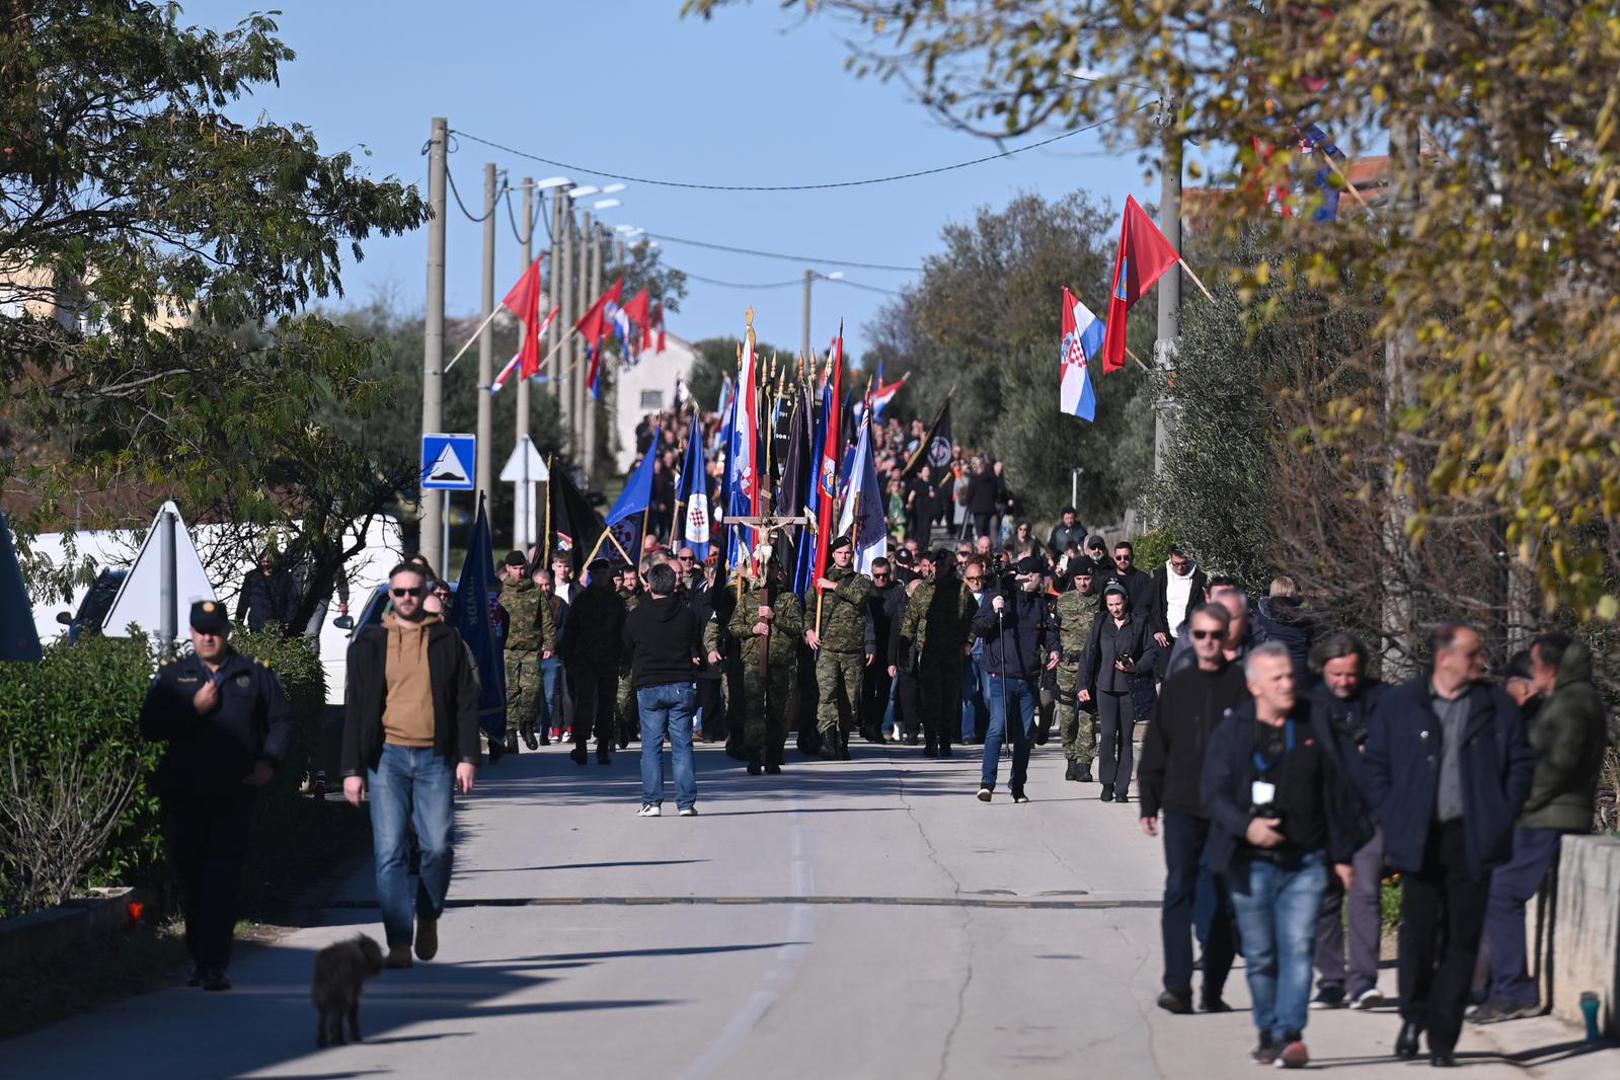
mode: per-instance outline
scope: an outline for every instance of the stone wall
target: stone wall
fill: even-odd
[[[1599,1028],[1608,1039],[1620,1039],[1620,839],[1600,836],[1566,836],[1562,843],[1556,903],[1555,935],[1551,976],[1553,1015],[1585,1029],[1580,1003],[1582,993],[1597,993],[1600,1003]]]

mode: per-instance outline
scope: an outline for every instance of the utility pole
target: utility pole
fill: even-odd
[[[485,166],[485,205],[482,292],[483,327],[479,341],[476,436],[478,441],[475,506],[478,498],[487,497],[491,491],[492,473],[492,401],[490,390],[494,375],[493,358],[493,333],[490,318],[494,310],[495,270],[497,166],[488,162]]]
[[[559,430],[564,440],[569,429],[571,413],[567,364],[557,347],[566,333],[567,321],[560,312],[549,334],[549,341],[542,342],[542,354],[551,356],[551,383],[559,408]],[[553,199],[550,262],[549,273],[546,279],[549,285],[548,292],[547,313],[563,301],[560,287],[563,259],[563,209],[568,200],[565,188],[557,191]]]
[[[574,386],[574,420],[573,439],[576,450],[576,460],[585,472],[586,483],[589,483],[588,451],[585,436],[586,417],[589,407],[589,348],[594,343],[579,341],[573,343],[576,359]],[[590,291],[590,265],[591,217],[589,211],[582,211],[576,237],[576,280],[575,316],[576,322],[587,311],[592,298]]]
[[[589,293],[591,302],[602,293],[602,246],[587,213],[585,217],[585,230],[589,263]],[[597,409],[595,400],[586,393],[583,402],[584,428],[584,468],[587,481],[593,476],[595,462]],[[601,369],[600,344],[598,341],[598,387],[605,379],[605,372]]]
[[[559,272],[560,312],[558,323],[561,349],[554,361],[561,376],[559,392],[563,422],[560,431],[562,441],[578,452],[575,423],[577,416],[572,394],[577,374],[573,367],[573,326],[578,317],[575,310],[574,237],[574,218],[571,200],[566,192],[559,193],[559,202],[563,203],[560,233],[562,258],[553,271]]]
[[[1183,144],[1172,101],[1161,100],[1159,122],[1163,133],[1159,227],[1166,239],[1177,252],[1181,251],[1182,237],[1181,198],[1182,194]],[[1175,369],[1178,352],[1181,297],[1181,268],[1173,265],[1158,281],[1157,333],[1154,349],[1154,367],[1166,385]],[[1162,385],[1155,396],[1154,449],[1154,475],[1162,475],[1169,442],[1173,435],[1174,419]]]
[[[812,357],[811,346],[811,319],[812,285],[815,275],[815,270],[807,269],[804,276],[803,311],[803,324],[801,348],[801,357]]]
[[[513,547],[526,552],[533,539],[532,485],[521,483],[516,486],[514,509]],[[521,237],[523,268],[525,273],[533,260],[533,212],[534,190],[532,177],[524,177],[523,182]],[[517,374],[515,445],[521,448],[528,440],[530,428],[530,380],[520,370]],[[520,326],[520,348],[527,331]]]
[[[429,148],[429,205],[432,216],[429,224],[423,370],[422,434],[438,433],[442,425],[442,370],[443,366],[446,251],[446,178],[447,118],[437,117],[432,120]],[[444,521],[440,500],[434,493],[421,491],[419,486],[419,550],[436,572],[446,573],[442,532]]]

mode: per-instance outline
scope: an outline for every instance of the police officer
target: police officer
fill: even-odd
[[[216,992],[231,988],[226,973],[230,958],[240,875],[255,792],[267,785],[291,748],[295,735],[293,712],[278,678],[267,666],[237,653],[227,642],[230,627],[225,608],[212,600],[192,604],[190,619],[193,652],[162,666],[148,691],[140,717],[142,736],[168,744],[154,780],[169,829],[169,847],[185,910],[185,941],[196,966],[189,983]]]
[[[1059,595],[1054,606],[1059,627],[1060,661],[1057,671],[1057,716],[1067,765],[1065,780],[1091,783],[1091,767],[1096,755],[1095,712],[1081,707],[1078,699],[1080,665],[1099,608],[1094,585],[1096,570],[1092,560],[1075,554],[1072,564],[1064,563],[1059,567],[1072,577],[1074,588]]]
[[[832,564],[817,582],[821,609],[820,630],[812,628],[805,632],[805,642],[816,651],[816,679],[819,692],[817,718],[821,741],[821,757],[830,760],[849,760],[848,740],[851,729],[855,727],[865,669],[874,652],[868,643],[866,603],[874,587],[871,578],[852,569],[853,547],[849,537],[837,537],[829,547]]]
[[[770,560],[770,546],[762,544],[757,550],[755,576],[741,579],[732,591],[738,594],[729,621],[729,635],[733,640],[741,669],[743,693],[740,700],[749,775],[780,774],[789,718],[796,715],[795,688],[798,646],[803,630],[803,611],[798,597],[792,592],[781,568]],[[720,664],[722,636],[717,614],[705,628],[705,649],[711,664]]]
[[[514,550],[502,561],[505,580],[501,601],[508,614],[508,627],[504,653],[507,699],[504,753],[517,753],[519,735],[530,750],[534,750],[548,738],[538,735],[536,723],[543,691],[542,658],[555,650],[555,630],[549,605],[533,585],[524,553]],[[492,760],[500,755],[492,745]]]
[[[917,675],[926,757],[951,757],[951,731],[960,726],[962,665],[972,646],[972,621],[977,609],[970,591],[956,576],[954,554],[943,547],[933,555],[933,579],[922,581],[910,597],[902,625],[902,652],[909,652]]]

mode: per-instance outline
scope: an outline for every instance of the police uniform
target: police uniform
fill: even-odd
[[[766,592],[762,581],[744,579],[727,629],[735,643],[742,673],[742,708],[745,743],[751,774],[781,771],[789,717],[795,715],[795,682],[798,646],[803,632],[803,611],[798,597],[782,583],[770,588],[770,604],[765,606]],[[705,651],[717,651],[722,637],[717,617],[705,629]],[[759,607],[770,606],[774,617],[765,623],[769,639],[763,643],[753,628],[760,623]]]
[[[1091,767],[1096,755],[1096,720],[1094,710],[1082,708],[1078,700],[1080,685],[1080,667],[1093,624],[1099,613],[1095,593],[1080,593],[1077,589],[1061,594],[1056,600],[1055,611],[1059,627],[1060,661],[1057,670],[1057,715],[1067,767],[1066,780],[1089,780]]]
[[[825,578],[837,583],[836,588],[821,591],[821,645],[817,652],[815,670],[818,690],[817,725],[822,741],[821,757],[847,759],[849,731],[855,726],[866,663],[868,617],[865,606],[873,587],[871,578],[850,568],[828,566]],[[835,551],[851,546],[848,538],[840,537],[829,549]]]
[[[139,720],[143,737],[166,744],[155,782],[168,828],[169,849],[185,906],[185,942],[197,968],[194,980],[211,989],[229,989],[224,973],[230,958],[240,876],[256,788],[245,782],[261,762],[276,769],[290,752],[295,736],[294,714],[279,679],[266,665],[227,648],[217,669],[190,653],[160,667],[146,695]],[[210,600],[193,604],[189,621],[195,631],[224,635],[230,630],[224,607]],[[218,687],[217,703],[199,714],[193,697],[209,682]]]

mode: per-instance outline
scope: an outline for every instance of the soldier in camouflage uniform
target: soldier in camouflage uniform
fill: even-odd
[[[971,622],[978,609],[969,590],[957,577],[953,552],[942,548],[934,555],[934,579],[921,582],[909,599],[901,630],[903,658],[909,654],[918,678],[927,757],[951,757],[951,733],[960,727],[962,665],[972,642]]]
[[[627,658],[621,661],[615,705],[615,720],[617,727],[617,742],[620,749],[627,749],[632,733],[639,735],[639,712],[636,695],[633,688],[629,663]],[[636,566],[622,567],[617,593],[625,605],[626,614],[635,610],[643,595],[641,584]]]
[[[728,627],[739,655],[742,670],[744,734],[749,775],[780,774],[789,720],[795,713],[796,652],[803,632],[803,607],[779,568],[771,564],[768,555],[760,556],[757,576],[741,579],[740,590]],[[723,635],[718,620],[712,618],[705,629],[705,647],[712,663],[719,663]],[[768,597],[763,574],[771,574]],[[735,596],[739,586],[733,585],[731,590]]]
[[[520,736],[531,751],[539,747],[536,724],[543,687],[541,669],[542,654],[555,650],[555,629],[548,605],[541,603],[541,595],[532,583],[524,554],[513,550],[505,558],[503,567],[505,582],[500,602],[508,614],[508,627],[504,650],[504,660],[507,694],[505,752],[516,753]]]
[[[874,587],[871,578],[852,569],[853,547],[848,537],[838,537],[829,548],[832,564],[817,584],[820,593],[821,615],[819,634],[813,627],[805,635],[806,644],[817,650],[815,671],[818,689],[817,724],[822,743],[820,757],[829,760],[849,760],[849,731],[855,726],[864,673],[872,655],[868,647],[866,602]]]
[[[1079,669],[1093,624],[1098,614],[1098,601],[1094,586],[1094,565],[1090,559],[1079,557],[1073,572],[1074,589],[1063,593],[1056,600],[1061,656],[1057,672],[1057,712],[1064,753],[1067,760],[1066,781],[1091,782],[1091,767],[1096,755],[1096,720],[1094,711],[1081,708],[1078,699],[1080,684]]]

